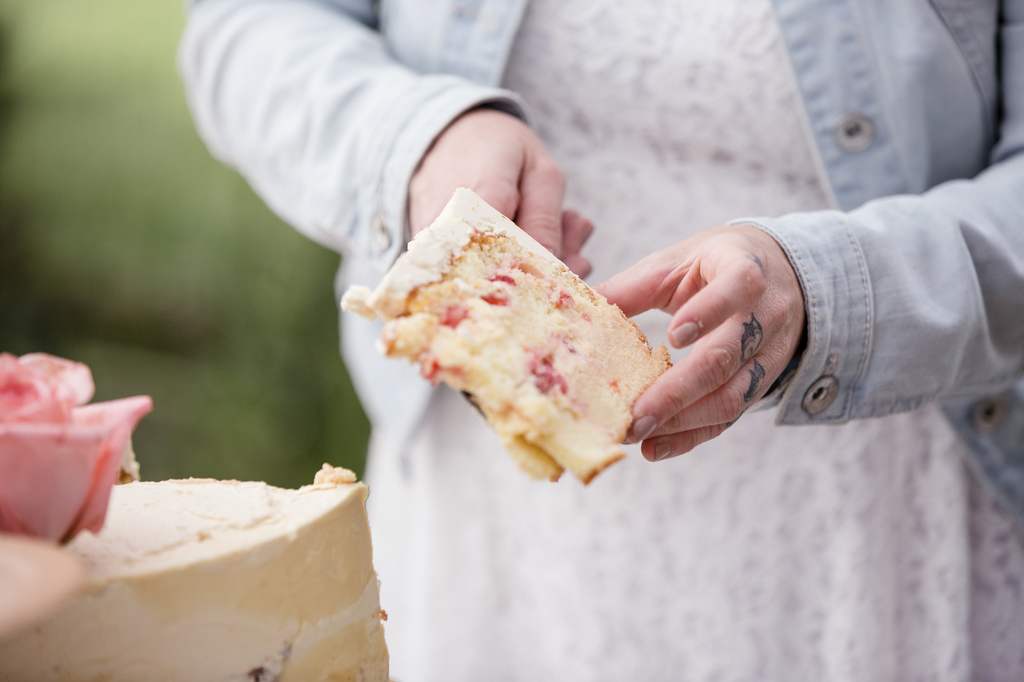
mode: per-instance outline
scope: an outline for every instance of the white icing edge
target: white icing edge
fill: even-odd
[[[404,313],[406,299],[418,287],[441,280],[450,268],[455,256],[465,248],[474,232],[504,235],[516,239],[522,248],[535,256],[559,263],[551,252],[469,189],[458,188],[437,219],[428,227],[414,237],[405,253],[401,255],[374,291],[360,286],[351,286],[342,299],[342,309],[373,319],[379,317],[389,321]]]
[[[100,586],[109,581],[178,568],[233,555],[261,547],[279,537],[289,536],[343,503],[364,486],[358,483],[343,485],[327,482],[305,486],[297,490],[277,488],[262,482],[217,481],[208,479],[187,479],[156,482],[134,482],[113,488],[104,530],[97,534],[82,532],[65,549],[78,556],[86,567],[88,584]],[[164,509],[173,509],[175,514],[167,515]]]

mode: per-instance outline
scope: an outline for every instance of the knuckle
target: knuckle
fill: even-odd
[[[734,385],[726,385],[723,389],[716,392],[711,398],[716,422],[722,422],[733,421],[742,413],[743,409],[742,393]]]
[[[534,172],[547,183],[558,185],[564,185],[565,181],[565,176],[563,171],[559,165],[549,156],[546,155],[538,160]]]
[[[724,410],[728,417],[726,421],[734,421],[738,419],[747,408],[748,404],[744,397],[747,389],[742,381],[734,382],[728,386],[724,396]]]
[[[508,217],[513,217],[519,202],[518,188],[509,182],[496,179],[489,179],[475,183],[473,188],[482,198]]]
[[[761,296],[766,290],[766,284],[764,276],[757,264],[748,259],[743,265],[742,270],[742,276],[741,280],[744,288],[744,292],[749,299],[755,299]]]
[[[693,430],[685,433],[676,443],[673,452],[677,455],[681,455],[689,452],[702,443],[710,439],[709,430],[707,426],[702,428]]]
[[[664,433],[673,433],[681,431],[684,424],[684,421],[681,412],[678,412],[664,422],[660,428]]]
[[[700,374],[704,380],[705,388],[712,390],[724,384],[733,372],[733,352],[729,349],[717,346],[709,348],[704,351],[700,369]]]
[[[659,415],[677,415],[687,403],[687,391],[689,380],[685,374],[676,370],[680,365],[669,369],[670,375],[666,374],[663,379],[667,380],[662,383],[656,383],[649,391],[657,389],[656,395]]]

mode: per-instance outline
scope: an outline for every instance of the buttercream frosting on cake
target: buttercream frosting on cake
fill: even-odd
[[[83,560],[88,576],[86,589],[51,618],[0,643],[0,680],[43,682],[48,680],[247,681],[387,682],[388,660],[364,504],[368,490],[349,471],[325,466],[313,485],[290,491],[260,483],[200,479],[131,483],[114,488],[104,528],[97,534],[81,533],[65,549]]]
[[[378,347],[384,355],[417,362],[424,377],[466,392],[497,432],[516,463],[532,477],[556,480],[566,468],[584,483],[623,455],[621,443],[632,420],[631,408],[636,399],[670,365],[666,348],[651,349],[641,330],[524,231],[468,189],[458,189],[435,223],[418,234],[375,290],[352,286],[341,301],[345,310],[386,321]]]

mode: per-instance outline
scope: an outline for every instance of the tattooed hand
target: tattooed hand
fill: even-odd
[[[769,388],[791,360],[803,333],[805,318],[803,294],[796,275],[784,251],[772,237],[753,226],[741,225],[714,228],[652,255],[597,288],[629,317],[655,307],[674,315],[669,327],[669,341],[679,349],[694,343],[691,353],[658,379],[636,402],[630,441],[643,441],[642,451],[646,459],[656,461],[682,454],[720,434]]]

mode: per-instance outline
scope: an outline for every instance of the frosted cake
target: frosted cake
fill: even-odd
[[[104,528],[97,534],[82,532],[65,549],[83,560],[87,573],[87,588],[49,619],[0,642],[0,680],[6,682],[85,681],[117,681],[388,682],[388,658],[381,621],[377,578],[372,567],[370,535],[364,508],[367,490],[350,471],[325,466],[312,485],[289,491],[260,483],[195,479],[114,486]]]

